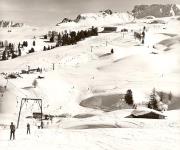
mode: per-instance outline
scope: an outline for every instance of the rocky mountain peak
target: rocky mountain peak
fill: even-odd
[[[179,5],[173,4],[168,4],[164,5],[160,4],[154,4],[150,5],[136,5],[132,11],[133,15],[137,18],[143,18],[147,16],[153,16],[158,18],[163,17],[167,17],[180,15],[180,9]]]
[[[22,23],[19,23],[11,21],[9,21],[1,20],[0,22],[0,26],[1,28],[14,27],[21,27],[25,24]]]

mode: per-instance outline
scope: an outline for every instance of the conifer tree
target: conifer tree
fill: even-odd
[[[44,46],[43,51],[46,51],[47,50],[46,46]]]
[[[84,31],[82,29],[80,32],[80,38],[81,40],[85,39]]]
[[[156,92],[155,88],[153,88],[152,93],[150,95],[150,100],[148,104],[148,108],[149,108],[153,109],[158,110],[158,105]]]
[[[34,48],[31,48],[31,50],[29,50],[29,53],[31,53],[35,52]]]
[[[18,48],[19,49],[20,49],[20,45],[21,45],[19,41]]]
[[[28,42],[26,40],[26,48],[28,46]]]
[[[44,35],[44,39],[47,39],[47,35]]]
[[[172,95],[171,91],[168,95],[168,100],[171,101],[173,96]]]
[[[131,89],[128,89],[125,95],[125,100],[127,104],[132,105],[133,103],[133,97]]]
[[[36,41],[33,41],[33,45],[34,47],[36,43],[34,42]]]
[[[163,101],[164,97],[164,92],[161,91],[159,94],[160,98],[160,101]]]
[[[47,50],[50,50],[50,47],[49,44]]]
[[[2,56],[2,60],[7,60],[7,52],[8,51],[4,50]]]
[[[22,49],[18,48],[18,56],[21,56],[22,55],[21,50]]]

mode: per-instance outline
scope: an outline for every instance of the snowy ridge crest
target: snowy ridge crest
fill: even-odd
[[[105,25],[110,23],[112,24],[116,24],[127,23],[132,22],[134,18],[131,14],[127,13],[122,13],[112,12],[111,10],[107,9],[108,10],[97,12],[99,13],[84,13],[77,16],[76,19],[72,20],[67,18],[65,18],[59,23],[56,25],[58,26],[64,23],[76,23],[86,25],[97,25],[95,26],[101,25]]]

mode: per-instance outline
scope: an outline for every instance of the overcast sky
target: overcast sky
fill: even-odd
[[[97,12],[101,10],[108,9],[108,8],[113,10],[114,11],[123,12],[132,10],[134,5],[141,4],[145,4],[162,3],[160,4],[169,3],[176,3],[176,4],[180,3],[180,0],[0,0],[0,20],[4,19],[23,22],[30,25],[34,25],[43,26],[56,24],[57,22],[61,21],[62,18],[67,17],[74,19],[77,15],[81,13],[92,12]]]

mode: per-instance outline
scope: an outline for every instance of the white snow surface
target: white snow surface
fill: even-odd
[[[5,61],[0,61],[0,72],[8,73],[15,72],[21,72],[22,69],[27,70],[28,66],[35,68],[39,67],[43,69],[42,73],[26,74],[21,74],[22,78],[12,79],[6,80],[2,74],[0,76],[0,87],[6,86],[6,91],[1,93],[0,102],[0,149],[5,150],[11,150],[32,149],[36,150],[43,149],[83,150],[85,149],[106,150],[104,149],[113,150],[119,149],[128,150],[145,150],[179,150],[180,130],[180,110],[175,110],[164,112],[166,119],[146,119],[124,118],[132,113],[133,109],[125,109],[109,112],[105,112],[101,110],[82,107],[78,104],[86,98],[98,95],[105,95],[125,93],[127,89],[132,89],[135,103],[140,104],[149,100],[149,93],[155,88],[160,91],[169,92],[171,91],[174,96],[180,96],[180,82],[179,78],[180,72],[179,68],[180,62],[179,40],[180,38],[180,21],[173,18],[163,18],[169,22],[164,25],[145,24],[142,20],[137,20],[133,23],[114,25],[121,29],[126,28],[130,31],[126,33],[117,32],[104,34],[100,32],[99,36],[86,39],[74,45],[59,47],[49,51],[42,51],[42,47],[46,44],[39,37],[52,28],[36,29],[29,27],[25,27],[14,29],[9,33],[4,29],[0,29],[1,36],[0,40],[7,40],[16,43],[25,40],[31,41],[36,40],[36,52],[13,59]],[[16,140],[12,141],[9,140],[9,125],[12,120],[16,124],[21,98],[26,97],[43,99],[43,113],[57,116],[66,114],[66,118],[55,117],[52,121],[45,121],[45,129],[37,129],[38,122],[33,119],[27,119],[26,116],[31,116],[33,112],[39,111],[37,104],[33,102],[29,102],[24,104],[21,117],[20,126],[16,131]],[[147,27],[145,43],[143,46],[139,41],[134,39],[132,30],[142,31],[143,26]],[[53,28],[57,31],[62,31],[68,28],[77,30],[81,30],[83,26],[75,26],[71,22],[65,27],[58,26]],[[26,124],[29,121],[31,125],[31,134],[26,136]],[[45,77],[42,79],[36,79],[38,83],[36,89],[32,85],[32,81],[39,76]],[[94,117],[82,118],[77,118],[72,116],[92,114]],[[113,47],[114,54],[108,54]],[[90,27],[84,24],[84,28]],[[53,71],[53,63],[55,67]]]

